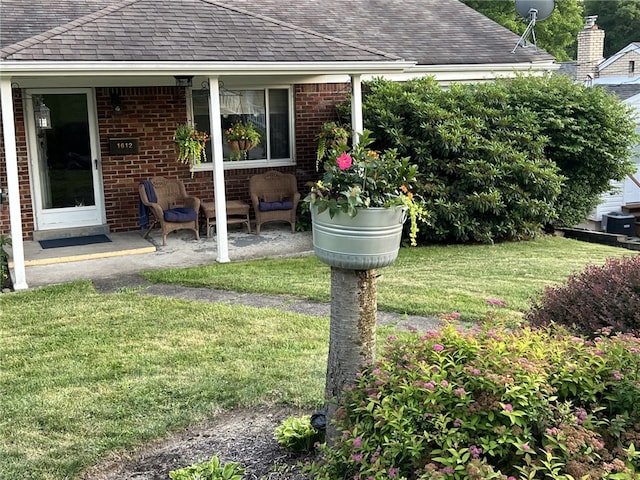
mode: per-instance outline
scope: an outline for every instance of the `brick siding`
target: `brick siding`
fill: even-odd
[[[205,201],[213,201],[213,179],[211,171],[194,172],[193,177],[187,166],[177,162],[172,138],[176,125],[187,120],[187,111],[184,87],[121,87],[117,88],[99,88],[95,90],[101,155],[101,163],[107,222],[111,232],[124,232],[138,229],[138,184],[143,179],[155,176],[183,179],[187,192]],[[349,84],[307,84],[295,86],[295,166],[278,168],[279,171],[296,174],[299,189],[304,196],[307,181],[315,181],[319,175],[315,172],[316,136],[323,122],[337,119],[335,104],[344,100],[349,89]],[[16,125],[20,190],[24,239],[31,239],[34,226],[22,103],[19,90],[15,90],[14,108]],[[249,201],[248,180],[251,175],[264,172],[266,167],[225,171],[226,198]],[[109,153],[109,138],[131,137],[139,139],[139,153],[135,155],[113,155]],[[10,231],[8,205],[4,203],[0,208],[0,234],[6,234]],[[117,114],[112,110],[111,96],[114,92],[121,98],[122,112]],[[6,190],[6,169],[4,161],[0,161],[0,189]],[[0,158],[4,159],[4,143],[0,138]]]

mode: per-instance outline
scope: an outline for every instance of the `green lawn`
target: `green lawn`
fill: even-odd
[[[51,480],[72,479],[108,453],[129,449],[214,414],[217,409],[275,403],[312,407],[322,403],[329,320],[273,310],[150,297],[129,290],[111,294],[98,294],[88,282],[80,282],[0,296],[0,479]],[[486,246],[456,246],[403,249],[397,264],[380,271],[379,308],[411,313],[433,314],[458,310],[467,319],[476,319],[495,308],[486,304],[487,297],[504,299],[513,313],[526,307],[528,297],[549,283],[559,282],[588,262],[603,262],[606,257],[632,254],[626,250],[556,238],[547,238],[532,242]],[[329,300],[329,268],[310,257],[212,265],[188,270],[148,273],[150,279],[246,291],[288,293],[320,300]],[[380,330],[380,336],[386,336],[390,329]]]
[[[474,321],[484,318],[487,312],[495,308],[488,305],[486,300],[492,298],[507,301],[508,311],[516,315],[528,308],[530,297],[543,291],[544,286],[562,282],[573,272],[581,270],[586,263],[603,263],[607,257],[636,254],[629,250],[549,236],[534,241],[485,245],[461,245],[402,248],[396,263],[379,271],[381,275],[378,282],[378,309],[418,315],[434,315],[456,311],[460,313],[463,320]],[[273,259],[148,272],[144,274],[150,281],[249,292],[291,294],[318,301],[330,301],[330,268],[314,256],[289,259]]]

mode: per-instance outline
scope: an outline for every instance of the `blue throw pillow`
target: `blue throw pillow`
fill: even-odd
[[[196,220],[197,215],[194,209],[190,208],[173,208],[175,209],[165,210],[164,213],[164,217],[165,221],[172,222],[187,222]]]
[[[284,201],[264,202],[260,202],[259,207],[260,211],[266,211],[285,210],[289,210],[293,208],[293,202],[289,200]]]

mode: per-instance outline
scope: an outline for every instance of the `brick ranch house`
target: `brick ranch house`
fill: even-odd
[[[1,0],[0,9],[0,99],[2,114],[0,146],[0,235],[12,236],[15,289],[26,289],[23,242],[79,232],[123,232],[138,230],[138,182],[155,175],[183,179],[188,192],[206,201],[215,201],[218,215],[225,215],[225,199],[248,200],[248,176],[273,169],[296,174],[301,192],[306,182],[315,179],[315,137],[322,123],[336,118],[334,104],[353,94],[352,124],[357,132],[362,129],[361,80],[380,75],[398,80],[433,74],[443,85],[458,81],[485,81],[519,72],[544,73],[557,69],[552,56],[532,48],[514,48],[519,37],[456,0],[412,0],[376,1],[302,0],[287,3],[274,0],[71,0],[54,3],[43,0]],[[178,123],[194,122],[199,129],[211,132],[207,162],[193,168],[177,162],[172,136]],[[231,160],[221,130],[235,120],[249,118],[262,132],[263,141],[244,161]],[[218,230],[218,261],[227,261],[225,225]],[[44,108],[49,109],[50,129],[38,126]]]

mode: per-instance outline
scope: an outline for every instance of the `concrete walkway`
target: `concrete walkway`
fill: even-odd
[[[251,306],[261,308],[274,308],[308,315],[330,317],[330,304],[306,301],[291,295],[268,295],[233,292],[204,288],[193,288],[174,285],[152,284],[141,276],[140,272],[147,270],[205,265],[215,263],[216,253],[216,239],[204,237],[196,241],[192,233],[186,231],[170,234],[166,246],[161,246],[161,236],[152,234],[148,241],[143,239],[140,233],[110,234],[111,243],[52,249],[42,249],[38,242],[25,242],[25,248],[27,283],[33,288],[79,280],[90,280],[99,292],[110,293],[127,288],[137,289],[141,295],[153,295],[190,300]],[[262,258],[280,258],[313,254],[312,232],[301,232],[291,233],[289,228],[275,224],[264,226],[261,235],[247,234],[240,230],[230,230],[229,235],[229,254],[231,261],[243,261]],[[394,325],[401,329],[416,329],[421,331],[438,328],[439,322],[437,318],[404,315],[378,311],[378,325]]]

